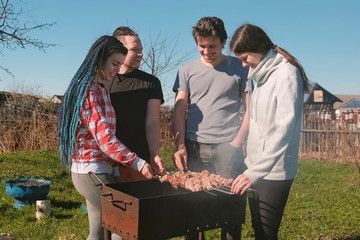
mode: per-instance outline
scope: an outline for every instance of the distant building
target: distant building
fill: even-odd
[[[53,103],[60,104],[62,102],[63,96],[61,95],[55,95],[50,99]]]
[[[358,99],[353,99],[346,103],[342,106],[341,105],[341,109],[360,109],[360,98],[356,98]]]
[[[304,107],[303,129],[314,129],[353,130],[360,130],[360,95],[334,95],[315,82],[309,94],[305,95]]]
[[[349,101],[336,110],[336,116],[338,116],[340,120],[339,124],[342,129],[351,130],[360,130],[360,98],[354,98]]]
[[[312,88],[309,94],[305,95],[305,100],[304,105],[305,103],[305,109],[310,109],[308,108],[317,109],[329,109],[334,110],[334,104],[337,102],[343,102],[343,101],[334,95],[329,92],[317,83],[315,83]]]
[[[337,102],[334,104],[334,108],[335,110],[338,109],[353,99],[360,98],[360,95],[342,95],[336,94],[336,98],[337,97],[341,100],[343,101],[341,102]]]
[[[332,94],[321,86],[319,84],[315,83],[312,87],[311,91],[305,95],[304,106],[304,116],[303,127],[306,129],[322,129],[327,126],[327,127],[336,128],[336,117],[335,113],[334,104],[338,102],[342,102],[342,100]]]

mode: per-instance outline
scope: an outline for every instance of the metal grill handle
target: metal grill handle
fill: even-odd
[[[101,185],[105,186],[105,184],[94,172],[90,171],[89,173],[88,171],[89,177],[94,186],[98,186]],[[97,184],[95,183],[91,176],[92,174],[96,179],[97,177],[97,180],[101,183]]]
[[[113,194],[111,193],[105,193],[107,194],[103,194],[100,196],[109,202],[111,202],[113,205],[114,206],[121,209],[121,210],[126,211],[127,204],[128,205],[132,205],[132,201],[128,201],[116,200],[113,199]],[[119,205],[119,203],[122,204],[124,204],[124,206]],[[110,199],[106,198],[110,196]]]

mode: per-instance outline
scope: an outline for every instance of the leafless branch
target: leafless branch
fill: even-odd
[[[0,69],[4,71],[9,75],[13,77],[15,76],[8,70],[10,69],[5,68],[1,66],[0,65]],[[1,78],[0,80],[1,82]]]
[[[193,56],[194,52],[184,52],[178,49],[179,41],[179,34],[173,39],[169,41],[168,40],[167,36],[162,36],[161,31],[154,40],[152,38],[150,34],[150,40],[148,44],[146,44],[148,51],[144,54],[143,63],[143,67],[147,68],[152,74],[158,77],[162,74],[169,72],[173,70],[180,65],[185,62]]]
[[[1,46],[0,53],[5,49],[15,50],[17,47],[24,48],[30,47],[34,47],[44,52],[46,48],[56,46],[56,44],[48,43],[44,42],[36,37],[31,36],[31,33],[37,30],[46,30],[52,27],[56,23],[47,23],[41,24],[37,23],[35,19],[30,16],[31,20],[20,21],[21,16],[25,15],[21,7],[19,10],[17,7],[10,3],[10,0],[0,0],[0,42]],[[0,67],[0,69],[13,76],[13,75],[8,69],[4,67]]]

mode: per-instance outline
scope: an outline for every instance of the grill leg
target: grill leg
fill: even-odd
[[[233,226],[221,229],[221,240],[241,240],[241,236],[242,226],[241,224],[239,225]]]
[[[189,234],[185,236],[185,240],[205,240],[205,233],[203,232],[193,232],[189,233]]]
[[[111,240],[111,231],[107,230],[109,229],[104,229],[104,240]]]

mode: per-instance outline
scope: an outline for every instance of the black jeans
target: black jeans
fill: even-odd
[[[276,240],[278,239],[277,235],[283,215],[283,214],[290,190],[293,180],[263,180],[257,184],[252,187],[258,191],[254,194],[248,193],[248,197],[249,203],[252,219],[252,223],[255,233],[255,240]]]

